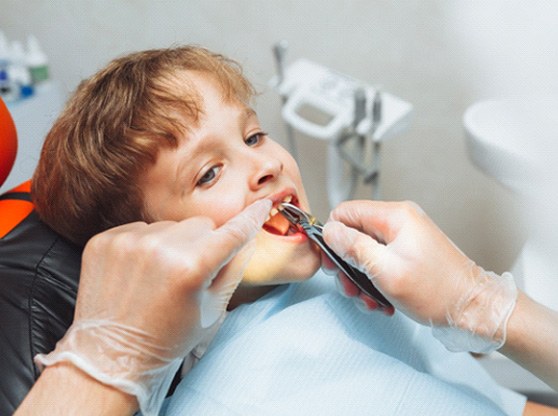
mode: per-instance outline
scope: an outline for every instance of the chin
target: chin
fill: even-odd
[[[304,281],[312,277],[321,266],[321,260],[319,248],[315,245],[303,234],[288,236],[281,236],[272,234],[263,230],[256,236],[256,250],[245,269],[242,284],[249,286],[265,286]]]

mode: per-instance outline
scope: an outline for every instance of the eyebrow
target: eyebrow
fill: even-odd
[[[239,122],[244,124],[245,126],[249,119],[254,118],[259,119],[258,118],[256,111],[252,108],[248,106],[246,106],[239,116]],[[258,124],[259,124],[259,120],[258,120]]]
[[[245,119],[253,116],[257,116],[257,114],[255,110],[248,106],[246,106],[244,112]]]

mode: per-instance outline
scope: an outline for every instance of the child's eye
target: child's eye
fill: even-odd
[[[246,144],[251,147],[256,145],[260,143],[267,134],[267,133],[262,132],[258,132],[249,136],[245,141]]]
[[[196,184],[196,186],[201,186],[209,183],[215,179],[221,168],[221,166],[213,166],[200,178]]]

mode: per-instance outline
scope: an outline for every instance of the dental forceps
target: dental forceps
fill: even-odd
[[[394,308],[389,301],[381,294],[366,275],[350,265],[339,257],[325,242],[323,238],[323,224],[318,221],[314,216],[302,210],[296,206],[290,203],[282,202],[279,206],[279,211],[289,222],[303,231],[313,242],[317,244],[324,253],[360,290],[376,301],[380,309]]]

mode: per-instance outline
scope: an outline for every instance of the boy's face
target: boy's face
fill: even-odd
[[[297,164],[286,150],[263,133],[256,115],[251,109],[236,102],[226,102],[216,82],[200,73],[188,72],[189,82],[193,82],[203,100],[199,121],[186,132],[177,149],[162,148],[155,165],[146,172],[141,185],[144,193],[148,213],[156,220],[180,220],[197,215],[208,216],[219,226],[255,201],[264,198],[273,199],[274,206],[286,199],[308,211],[308,204]],[[243,285],[261,286],[303,280],[313,275],[320,265],[320,254],[304,234],[294,231],[280,213],[264,226],[256,239],[256,251],[249,263],[244,276]]]

